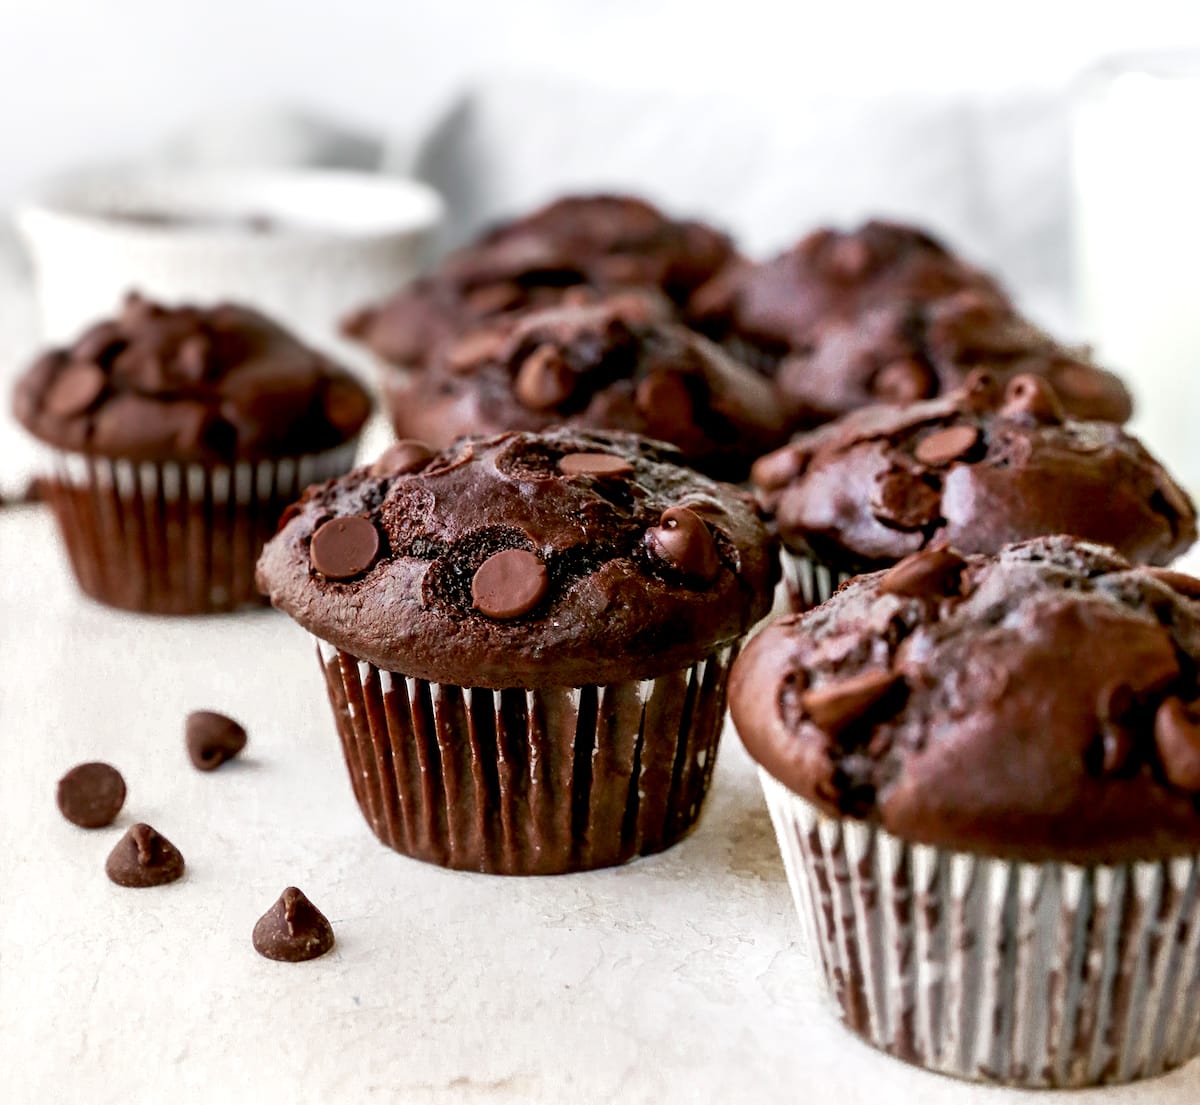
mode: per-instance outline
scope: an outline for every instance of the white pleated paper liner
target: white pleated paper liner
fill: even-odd
[[[1071,1087],[1122,1083],[1159,1074],[1188,1061],[1200,1048],[1200,857],[1095,867],[1014,862],[903,842],[885,831],[854,820],[829,818],[761,770],[760,776],[799,913],[843,1023],[873,1045],[898,1058],[947,1075],[1026,1087]]]
[[[836,571],[810,558],[791,551],[785,547],[781,552],[782,575],[780,585],[783,598],[783,609],[787,612],[802,613],[828,600],[841,584],[852,578],[855,573]]]
[[[728,644],[692,667],[653,679],[598,686],[488,690],[433,683],[385,671],[317,639],[317,646],[355,796],[371,829],[383,843],[408,856],[455,869],[514,875],[557,874],[620,864],[667,848],[682,838],[697,820],[711,778],[723,723],[728,672],[738,646]]]
[[[79,587],[102,603],[128,610],[175,615],[225,611],[262,603],[254,584],[255,563],[264,543],[272,535],[284,510],[310,485],[344,473],[352,466],[356,445],[353,440],[335,450],[274,460],[223,465],[165,462],[136,462],[57,451],[51,453],[51,476],[42,480],[43,493],[55,514]]]

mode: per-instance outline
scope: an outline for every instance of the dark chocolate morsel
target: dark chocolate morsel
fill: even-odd
[[[139,823],[131,827],[111,851],[105,867],[108,877],[119,886],[138,888],[157,886],[175,881],[181,877],[185,868],[183,857],[172,843],[147,824]]]
[[[510,620],[526,614],[542,601],[548,591],[548,575],[545,564],[535,553],[522,549],[510,549],[496,553],[483,562],[474,574],[471,587],[474,607],[487,617],[499,620]]]
[[[234,720],[220,713],[211,711],[194,711],[187,716],[185,726],[186,747],[191,761],[196,768],[203,771],[211,771],[240,753],[247,744],[247,731]]]
[[[534,349],[521,365],[514,386],[515,395],[524,407],[537,411],[546,410],[558,406],[571,396],[576,384],[575,376],[556,347],[549,344],[543,344]]]
[[[1160,705],[1154,718],[1154,736],[1159,759],[1166,779],[1171,785],[1190,792],[1200,791],[1200,717],[1178,697],[1168,697]]]
[[[811,722],[826,733],[835,736],[850,725],[863,717],[891,691],[902,677],[895,671],[868,671],[804,691],[800,697],[801,709]]]
[[[980,432],[977,426],[961,424],[943,428],[935,431],[922,438],[917,444],[915,450],[916,459],[923,464],[934,466],[944,466],[962,458],[974,449],[980,438]]]
[[[346,580],[361,574],[371,567],[379,553],[380,543],[379,533],[371,521],[359,514],[328,520],[314,532],[309,550],[312,567],[328,579]]]
[[[338,432],[348,438],[354,435],[369,417],[371,410],[371,400],[357,380],[333,376],[326,380],[323,399],[325,416],[331,426]]]
[[[940,507],[940,496],[937,490],[914,474],[905,470],[898,469],[882,474],[877,481],[875,491],[870,504],[874,513],[901,528],[916,529],[929,524],[937,517]]]
[[[888,364],[876,374],[872,382],[872,388],[875,394],[885,401],[900,403],[910,402],[930,396],[934,390],[935,381],[932,371],[921,362],[914,359],[904,358]]]
[[[1145,570],[1153,577],[1183,596],[1192,599],[1200,599],[1200,578],[1181,572],[1164,568],[1150,567]]]
[[[999,400],[1000,390],[995,376],[984,368],[975,368],[970,371],[958,392],[958,403],[963,409],[981,412],[994,410]]]
[[[258,920],[253,929],[252,940],[255,950],[264,957],[281,962],[301,962],[317,958],[331,950],[335,942],[334,932],[329,921],[297,887],[287,887],[272,907]]]
[[[946,546],[921,550],[903,559],[885,573],[879,584],[880,593],[919,598],[942,597],[959,593],[959,579],[967,561]]]
[[[64,417],[80,414],[92,406],[106,388],[106,376],[101,369],[90,363],[79,363],[67,367],[52,384],[44,400],[45,408],[54,415]]]
[[[472,368],[479,360],[494,360],[500,357],[507,346],[507,337],[503,332],[484,329],[471,332],[455,341],[446,351],[446,365],[453,372],[459,372]]]
[[[1101,746],[1100,765],[1104,774],[1113,774],[1123,771],[1134,749],[1134,735],[1129,726],[1129,719],[1135,705],[1135,698],[1129,684],[1117,683],[1103,689],[1097,701],[1097,713],[1101,734]]]
[[[751,469],[751,480],[757,487],[769,492],[781,490],[803,474],[809,457],[806,451],[794,444],[790,444],[756,459]]]
[[[719,573],[720,563],[714,539],[703,519],[694,511],[686,507],[671,507],[662,512],[659,525],[648,530],[645,539],[650,550],[684,575],[710,583]]]
[[[411,473],[419,469],[434,455],[433,450],[420,441],[405,440],[393,444],[386,449],[371,466],[371,474],[380,477],[394,477]]]
[[[676,372],[654,372],[640,381],[636,388],[635,399],[638,408],[655,432],[673,439],[690,430],[694,423],[694,407],[689,389],[683,376]]]
[[[871,255],[869,247],[861,238],[849,235],[839,237],[831,243],[826,256],[828,269],[835,277],[846,280],[856,280],[865,275],[871,264]]]
[[[1061,424],[1065,419],[1065,413],[1058,396],[1051,384],[1042,377],[1030,374],[1022,374],[1012,378],[1006,387],[1005,398],[1000,413],[1008,417],[1027,416],[1042,424]]]
[[[612,454],[588,452],[568,454],[559,459],[558,466],[560,473],[568,476],[587,475],[598,477],[615,477],[631,475],[634,470],[633,465],[626,459]]]
[[[56,796],[58,808],[66,819],[83,828],[99,828],[111,824],[121,810],[126,796],[125,782],[117,769],[104,762],[87,762],[75,766],[59,780]]]

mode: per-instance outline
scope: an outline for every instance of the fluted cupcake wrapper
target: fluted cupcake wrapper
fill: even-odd
[[[254,584],[255,563],[264,543],[274,532],[283,512],[309,484],[337,476],[352,467],[356,443],[351,442],[334,450],[274,460],[209,466],[195,463],[135,462],[63,452],[51,452],[51,476],[42,480],[43,492],[55,514],[78,584],[85,593],[108,605],[135,611],[175,615],[225,611],[263,602]]]
[[[802,613],[828,600],[841,584],[852,578],[856,574],[832,569],[817,561],[784,548],[781,552],[782,575],[780,585],[783,600],[781,605],[778,591],[775,605],[791,612]]]
[[[680,840],[697,820],[711,778],[724,717],[727,677],[738,646],[729,644],[690,668],[656,678],[598,686],[489,690],[433,683],[382,670],[318,639],[318,650],[355,796],[368,823],[380,841],[408,856],[451,868],[509,875],[556,874],[614,865],[665,849]]]
[[[1093,867],[1015,862],[907,843],[863,822],[827,817],[765,772],[759,772],[794,897],[812,949],[843,1022],[871,1044],[901,1059],[952,1076],[1029,1087],[1070,1087],[1122,1083],[1162,1073],[1185,1062],[1200,1050],[1200,857]]]

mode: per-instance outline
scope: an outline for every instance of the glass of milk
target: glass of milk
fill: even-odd
[[[1072,126],[1075,275],[1084,332],[1096,343],[1100,362],[1122,374],[1135,395],[1136,409],[1131,427],[1195,496],[1200,496],[1200,53],[1163,53],[1117,57],[1090,70],[1081,81]]]

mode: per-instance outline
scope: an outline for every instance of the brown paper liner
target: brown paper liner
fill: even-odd
[[[230,466],[125,461],[65,453],[54,453],[54,474],[40,481],[44,495],[55,514],[75,576],[82,591],[104,604],[132,611],[177,615],[227,611],[264,602],[254,584],[255,563],[264,543],[274,532],[285,508],[310,484],[346,472],[353,463],[354,441],[337,449],[318,454]]]
[[[489,690],[432,683],[384,671],[318,640],[318,649],[355,797],[370,827],[383,843],[413,858],[451,868],[507,875],[557,874],[615,865],[666,849],[682,838],[696,821],[711,778],[724,717],[727,676],[738,646],[730,644],[688,669],[652,679],[599,686]]]

